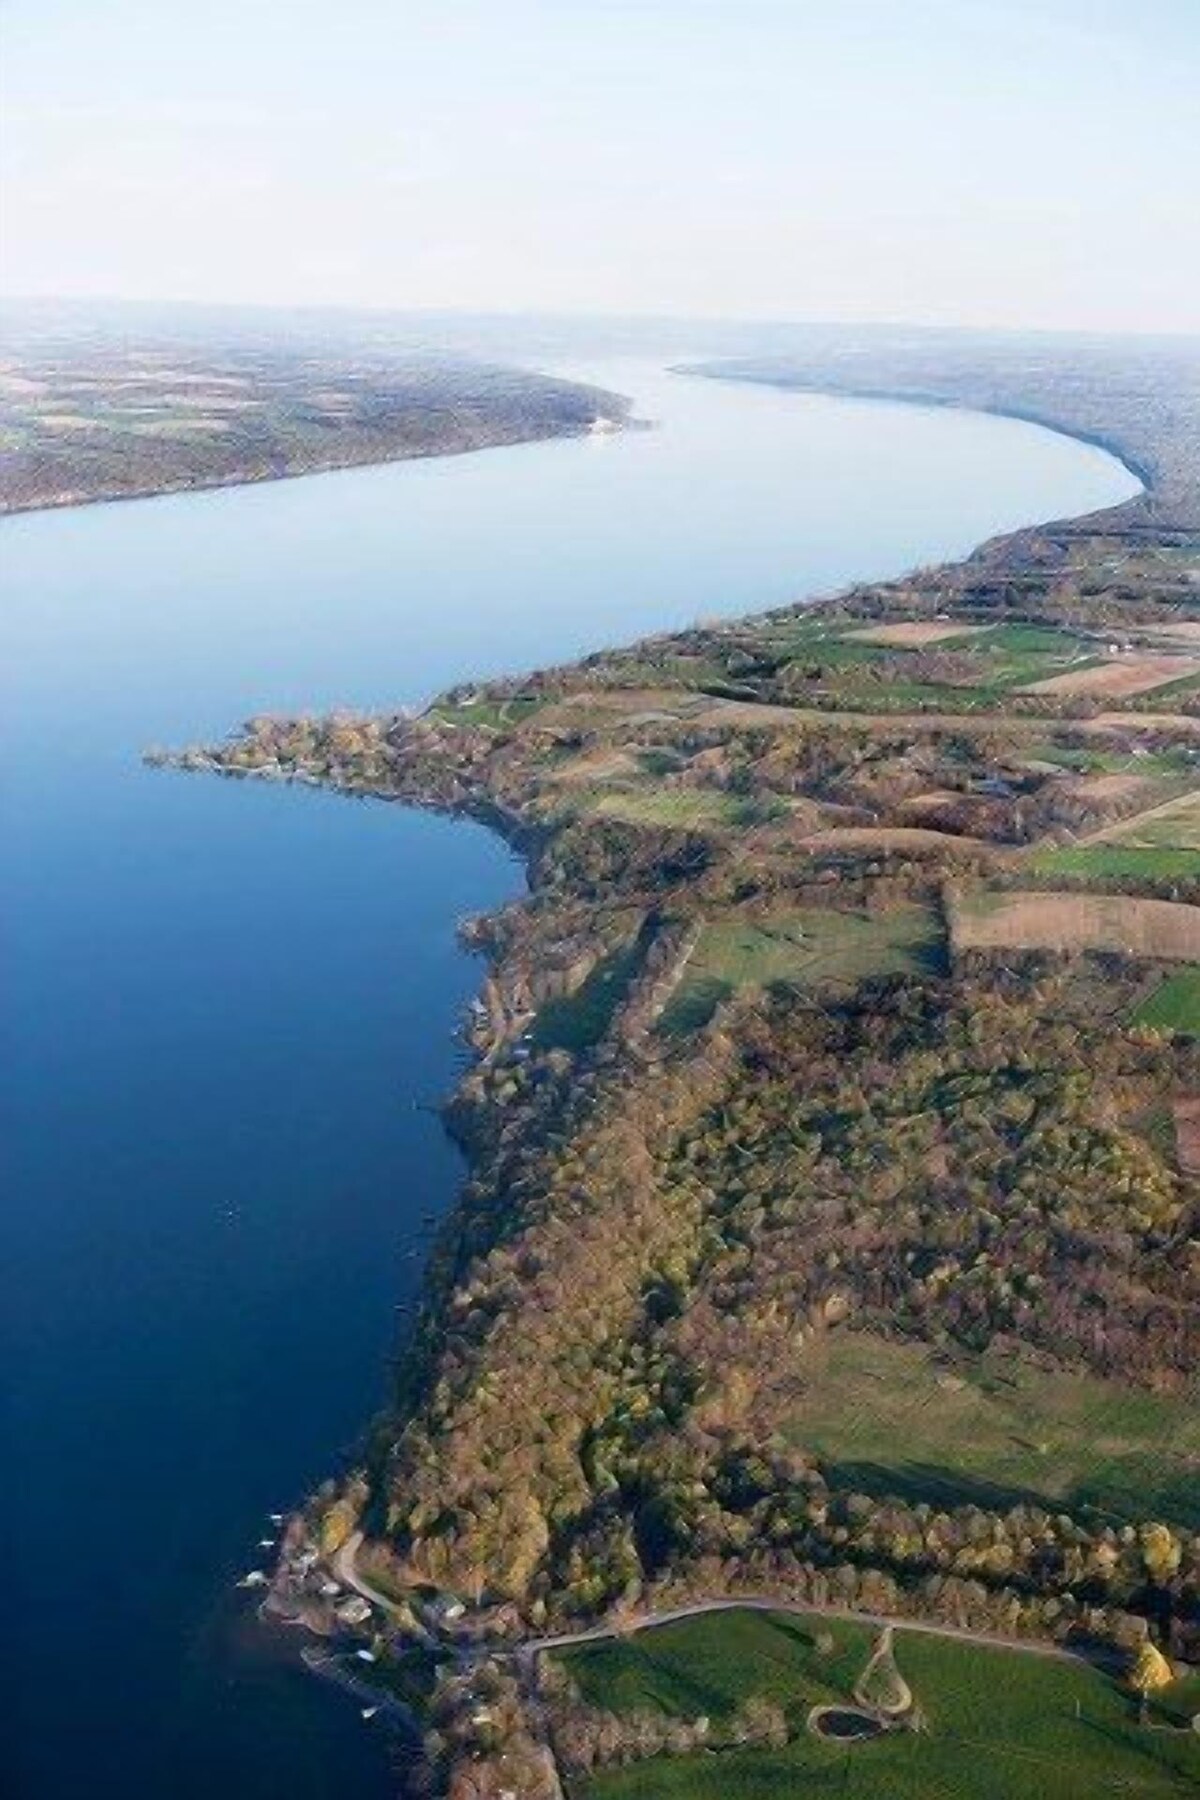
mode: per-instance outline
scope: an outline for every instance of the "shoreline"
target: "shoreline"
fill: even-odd
[[[1121,465],[1140,485],[1140,492],[1110,506],[1066,517],[1052,515],[985,538],[953,562],[938,566],[956,572],[1056,526],[1081,526],[1154,497],[1154,478],[1124,449],[1116,435],[1109,441],[1051,417],[997,405],[989,407],[923,392],[903,395],[888,390],[809,385],[787,386],[757,377],[708,374],[701,366],[667,366],[668,373],[725,381],[733,385],[767,386],[831,397],[978,413],[984,416],[1006,417],[1099,450]],[[399,794],[368,785],[334,784],[303,770],[288,774],[271,769],[241,769],[224,767],[212,756],[187,768],[176,753],[146,752],[144,759],[152,765],[218,775],[227,779],[253,779],[325,789],[349,799],[384,802],[474,824],[492,833],[520,862],[525,893],[514,902],[519,905],[537,896],[536,861],[550,834],[485,796],[465,796],[447,801]],[[470,1144],[451,1124],[463,1083],[482,1059],[482,1053],[471,1046],[469,1066],[464,1076],[436,1107],[443,1124],[464,1155],[468,1167],[458,1196],[473,1172]],[[781,613],[814,610],[837,604],[845,590],[808,596],[765,611],[755,610],[721,622],[727,627],[768,619]],[[442,696],[435,694],[411,714],[416,722],[428,718]],[[886,585],[901,582],[923,566],[918,564],[868,585]],[[470,945],[490,973],[495,958],[485,942]],[[301,472],[306,475],[351,472],[354,468],[385,466],[373,463]],[[615,647],[607,646],[563,666],[571,669],[595,655],[610,654]],[[438,1226],[438,1233],[453,1221],[459,1202],[457,1198]],[[650,634],[634,643],[676,637],[677,631]],[[471,916],[468,925],[487,927],[491,915]],[[512,677],[491,677],[475,685],[485,688]],[[622,429],[644,426],[644,421],[626,419]],[[423,1295],[414,1307],[414,1318],[425,1304]],[[587,436],[572,432],[553,436]],[[551,441],[543,437],[525,442]],[[637,400],[628,400],[630,412]],[[423,460],[417,457],[391,460]],[[159,498],[151,495],[127,498]]]
[[[680,364],[670,372],[736,385],[768,387],[777,391],[967,413],[1013,420],[1102,452],[1124,468],[1141,491],[1092,513],[1049,517],[984,540],[960,560],[966,562],[990,545],[1026,531],[1043,530],[1056,526],[1076,526],[1153,497],[1155,483],[1152,472],[1124,445],[1117,434],[1106,434],[1066,423],[1051,414],[1002,403],[990,404],[920,389],[902,390],[879,386],[810,381],[781,382],[762,375],[720,373],[718,365]]]
[[[514,1041],[507,1027],[491,1040],[475,1040],[469,1069],[443,1105],[446,1124],[467,1154],[467,1174],[454,1203],[439,1227],[438,1240],[427,1269],[415,1327],[404,1355],[414,1357],[412,1405],[419,1405],[419,1396],[437,1365],[438,1336],[445,1304],[454,1294],[474,1226],[483,1231],[483,1252],[489,1243],[486,1214],[468,1196],[469,1187],[483,1180],[491,1152],[490,1140],[498,1127],[495,1102],[471,1085]],[[556,829],[507,807],[482,785],[435,793],[415,770],[410,791],[392,790],[335,779],[327,772],[282,773],[278,763],[265,768],[222,766],[219,751],[201,765],[219,773],[313,782],[356,797],[379,797],[453,816],[467,817],[492,829],[524,862],[527,896],[517,907],[530,906],[546,896],[540,863]],[[1152,479],[1134,469],[1125,453],[1076,429],[999,407],[986,408],[959,401],[881,393],[847,395],[844,390],[812,388],[803,390],[903,404],[953,406],[961,410],[1008,416],[1095,447],[1122,463],[1134,479],[1142,480],[1141,492],[1108,508],[1067,520],[1038,521],[983,541],[965,556],[932,572],[950,581],[985,564],[991,569],[1022,566],[1022,556],[1056,528],[1088,529],[1101,536],[1110,520],[1118,537],[1121,511],[1153,501],[1155,489]],[[848,597],[843,593],[722,622],[721,630],[727,635],[778,616],[834,609]],[[485,950],[489,983],[504,979],[505,951],[494,935],[498,918],[480,920],[475,947]],[[608,649],[541,676],[566,679],[582,667],[619,660],[622,651]],[[858,585],[865,591],[893,592],[905,584],[904,574],[881,582]],[[438,724],[435,698],[413,724],[429,728]],[[644,644],[677,641],[687,633],[667,632],[640,641]],[[921,1626],[899,1611],[890,1615],[899,1626]],[[483,693],[506,689],[502,681],[478,684]],[[1017,1641],[1013,1648],[1039,1648],[1037,1639]],[[738,1597],[705,1604],[737,1606]],[[851,1607],[850,1615],[867,1616],[865,1607]],[[398,1408],[401,1422],[412,1408],[406,1405]],[[1138,714],[1128,714],[1131,728],[1137,728]],[[492,1230],[503,1233],[498,1219]],[[746,1595],[742,1603],[756,1604]]]
[[[518,449],[552,442],[590,439],[595,420],[580,428],[540,431],[514,436],[500,436],[479,443],[423,448],[360,459],[321,462],[309,468],[272,471],[232,473],[209,480],[189,481],[133,491],[66,496],[13,505],[0,498],[0,527],[7,518],[22,518],[37,514],[75,511],[87,508],[192,496],[356,472],[418,462],[465,457],[499,449]],[[612,429],[616,433],[644,427],[644,422],[623,417]]]

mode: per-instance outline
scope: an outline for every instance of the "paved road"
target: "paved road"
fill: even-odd
[[[943,1624],[782,1597],[745,1596],[700,1600],[673,1608],[633,1615],[619,1627],[611,1623],[529,1639],[513,1648],[518,1658],[533,1662],[541,1653],[629,1635],[695,1617],[734,1610],[823,1617],[876,1627],[921,1633],[992,1649],[1072,1662],[1092,1660],[1082,1651],[1034,1639],[1020,1639]],[[334,1577],[392,1616],[399,1611],[396,1601],[376,1588],[359,1573],[356,1560],[363,1533],[354,1532],[331,1560]],[[472,1646],[471,1654],[478,1654],[480,1646]]]
[[[1031,1654],[1062,1661],[1088,1660],[1081,1652],[1035,1640],[1022,1640],[951,1626],[860,1611],[854,1609],[783,1598],[742,1597],[704,1600],[657,1612],[637,1615],[620,1628],[607,1624],[575,1632],[567,1632],[528,1641],[519,1646],[518,1655],[535,1658],[544,1652],[622,1636],[698,1616],[732,1610],[784,1613],[797,1616],[819,1616],[901,1631],[913,1631],[1013,1653]]]
[[[747,1596],[706,1599],[659,1611],[633,1615],[619,1627],[609,1623],[524,1641],[515,1650],[520,1657],[535,1658],[544,1652],[627,1635],[703,1615],[736,1610],[784,1613],[796,1616],[818,1616],[941,1637],[1013,1653],[1030,1654],[1062,1661],[1089,1660],[1081,1651],[1033,1639],[1019,1639],[937,1623],[868,1612],[805,1600]],[[376,1588],[357,1571],[357,1554],[362,1542],[362,1532],[353,1533],[331,1559],[334,1577],[391,1615],[399,1611],[396,1601]]]
[[[357,1554],[363,1540],[363,1533],[356,1531],[350,1535],[332,1558],[331,1567],[334,1578],[389,1614],[399,1611],[395,1599],[384,1594],[358,1573]]]

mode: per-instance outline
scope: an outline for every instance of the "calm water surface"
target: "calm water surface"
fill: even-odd
[[[479,976],[452,938],[455,918],[516,892],[521,871],[482,829],[304,791],[144,771],[141,747],[221,733],[254,710],[413,702],[462,677],[538,664],[706,615],[738,613],[962,551],[1005,526],[1115,502],[1135,484],[1105,455],[1015,422],[702,383],[637,365],[587,371],[630,394],[661,429],[604,440],[549,444],[244,489],[21,518],[0,525],[4,586],[4,1327],[5,1738],[11,1787],[38,1800],[212,1800],[369,1800],[396,1792],[383,1744],[346,1700],[266,1658],[231,1582],[256,1560],[266,1521],[322,1476],[383,1395],[398,1306],[414,1293],[428,1218],[450,1203],[460,1168],[428,1108],[455,1078],[454,1022]]]

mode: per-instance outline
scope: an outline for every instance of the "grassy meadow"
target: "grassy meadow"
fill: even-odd
[[[1138,1725],[1135,1704],[1112,1679],[1087,1663],[983,1646],[903,1629],[896,1634],[895,1658],[927,1723],[922,1733],[900,1731],[842,1746],[803,1729],[812,1706],[848,1700],[869,1653],[873,1632],[865,1625],[808,1617],[735,1611],[705,1616],[570,1652],[562,1658],[588,1701],[618,1711],[647,1707],[692,1718],[704,1711],[718,1725],[756,1693],[783,1704],[793,1736],[783,1749],[742,1748],[655,1759],[607,1771],[575,1785],[576,1800],[808,1800],[809,1796],[850,1796],[854,1800],[1090,1800],[1108,1795],[1153,1800],[1182,1800],[1200,1785],[1200,1735],[1179,1727],[1200,1705],[1200,1676],[1176,1685],[1151,1711],[1152,1729]]]
[[[1137,1010],[1135,1017],[1138,1022],[1158,1029],[1200,1035],[1200,965],[1193,964],[1166,977]]]
[[[752,921],[742,918],[714,919],[705,926],[677,988],[662,1014],[661,1029],[671,1035],[703,1025],[720,1003],[740,989],[763,989],[779,983],[815,986],[830,983],[852,986],[872,975],[922,972],[941,961],[942,931],[934,914],[926,907],[907,905],[872,914],[798,908]]]
[[[1088,1506],[1121,1520],[1146,1512],[1200,1530],[1200,1412],[1193,1396],[1159,1395],[1073,1372],[1041,1369],[1023,1359],[991,1353],[979,1358],[941,1358],[926,1346],[840,1329],[813,1343],[806,1355],[805,1393],[785,1428],[791,1440],[816,1454],[838,1487],[877,1487],[943,1507],[973,1501],[995,1505],[1025,1499],[1074,1511]]]

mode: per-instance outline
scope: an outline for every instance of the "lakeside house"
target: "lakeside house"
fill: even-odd
[[[336,1617],[342,1623],[351,1628],[358,1628],[367,1623],[372,1617],[372,1607],[364,1596],[355,1594],[336,1608]]]

